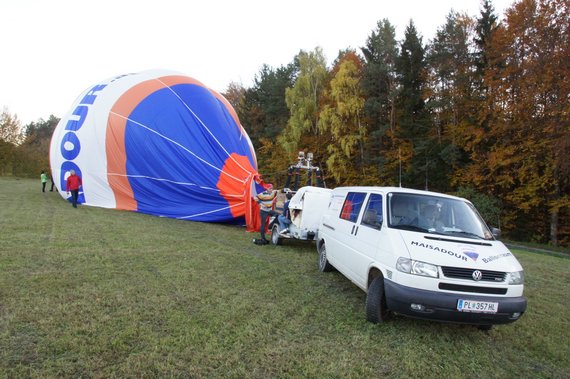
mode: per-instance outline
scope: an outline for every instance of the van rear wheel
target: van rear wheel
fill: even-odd
[[[373,280],[368,290],[366,300],[366,316],[367,320],[373,323],[381,323],[386,320],[388,316],[388,311],[384,291],[384,280],[381,275]]]
[[[328,261],[326,253],[326,248],[324,242],[319,248],[319,270],[322,272],[329,272],[333,270],[333,267]]]

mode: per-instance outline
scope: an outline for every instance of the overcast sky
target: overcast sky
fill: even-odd
[[[0,60],[0,108],[7,107],[10,114],[16,114],[23,125],[41,118],[46,119],[52,114],[58,117],[64,116],[77,96],[88,87],[112,76],[151,69],[169,69],[179,71],[220,92],[224,92],[230,82],[238,82],[249,88],[263,63],[275,68],[290,63],[301,48],[307,52],[320,45],[330,65],[341,49],[362,47],[380,19],[387,18],[396,28],[397,40],[402,39],[406,25],[413,20],[425,43],[433,37],[451,9],[474,16],[479,14],[480,0],[343,0],[290,0],[282,1],[260,0],[215,0],[207,1],[175,0],[0,0],[0,29],[2,56]],[[500,17],[515,0],[493,0],[496,12]]]

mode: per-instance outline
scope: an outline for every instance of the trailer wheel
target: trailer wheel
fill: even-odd
[[[272,229],[271,238],[271,242],[273,245],[277,245],[281,244],[281,239],[279,234],[278,227],[277,225],[274,225]]]
[[[387,319],[388,313],[385,296],[384,289],[384,280],[382,276],[378,276],[380,277],[375,278],[368,289],[366,300],[366,316],[367,320],[373,323],[381,323]]]
[[[322,272],[329,272],[333,270],[333,267],[328,261],[326,253],[326,248],[324,242],[319,248],[319,270]]]

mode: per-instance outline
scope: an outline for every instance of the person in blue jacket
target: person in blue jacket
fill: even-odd
[[[282,214],[278,216],[279,229],[279,233],[281,234],[285,234],[289,232],[289,225],[292,223],[291,218],[291,213],[289,209],[290,199],[292,198],[292,194],[287,192],[286,196],[287,200],[284,204],[283,212]]]

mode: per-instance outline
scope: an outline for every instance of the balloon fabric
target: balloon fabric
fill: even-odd
[[[88,88],[76,99],[67,115],[61,119],[53,134],[50,147],[50,166],[55,183],[59,185],[61,195],[66,198],[65,181],[72,168],[84,180],[78,202],[86,205],[126,210],[166,217],[207,222],[235,222],[243,219],[252,209],[251,189],[261,188],[254,149],[233,108],[223,96],[194,79],[179,73],[163,70],[152,70],[133,74],[123,75],[108,79]]]

